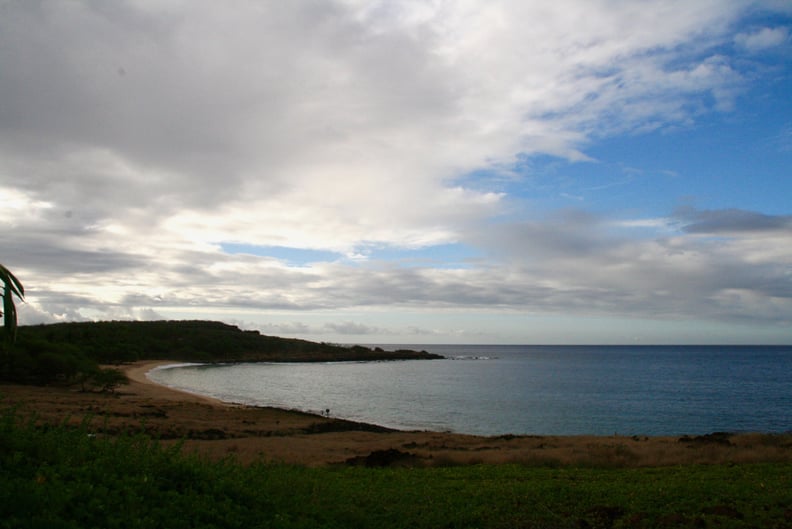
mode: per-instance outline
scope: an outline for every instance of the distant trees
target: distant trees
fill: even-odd
[[[16,338],[17,318],[14,296],[18,297],[20,300],[24,300],[24,288],[19,280],[4,266],[0,263],[0,280],[3,285],[3,290],[2,294],[3,300],[3,308],[0,314],[4,321],[4,329],[5,339],[7,343],[13,342]]]

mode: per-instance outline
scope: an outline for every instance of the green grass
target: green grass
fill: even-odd
[[[343,528],[468,528],[751,527],[774,528],[792,527],[792,464],[723,465],[628,469],[526,467],[514,465],[408,469],[329,468],[321,469],[265,464],[242,466],[231,460],[213,463],[141,436],[93,437],[87,428],[41,427],[8,413],[0,419],[0,528],[198,528],[202,527]]]

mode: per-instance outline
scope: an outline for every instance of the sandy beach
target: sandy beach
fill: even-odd
[[[233,457],[245,463],[257,461],[320,466],[340,464],[382,465],[386,464],[427,466],[483,463],[570,464],[632,466],[649,466],[700,463],[771,461],[792,461],[792,435],[747,434],[676,437],[512,436],[484,437],[443,432],[395,431],[369,425],[281,409],[235,405],[161,386],[149,380],[145,373],[156,367],[176,362],[162,360],[133,363],[122,367],[131,381],[113,394],[82,392],[76,388],[0,385],[0,408],[18,407],[19,413],[45,423],[89,423],[91,428],[102,434],[145,432],[168,443],[182,442],[185,451],[194,451],[213,458]]]

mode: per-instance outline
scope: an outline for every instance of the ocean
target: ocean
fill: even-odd
[[[425,350],[445,356],[446,360],[377,362],[242,364],[213,366],[189,365],[153,370],[148,376],[155,382],[230,402],[307,411],[400,429],[442,431],[486,435],[683,435],[699,435],[718,431],[739,432],[792,432],[792,347],[756,346],[547,346],[479,345],[387,345],[386,349],[408,348]]]

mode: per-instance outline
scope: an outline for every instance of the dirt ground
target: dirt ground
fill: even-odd
[[[134,363],[123,367],[131,382],[111,394],[81,392],[76,388],[0,385],[0,411],[15,406],[18,414],[45,423],[86,423],[100,435],[143,431],[168,443],[182,442],[185,451],[195,451],[213,458],[233,457],[245,463],[257,461],[319,466],[339,464],[435,466],[478,463],[569,464],[613,466],[655,466],[696,463],[792,461],[792,434],[717,434],[677,437],[512,436],[483,437],[442,432],[394,431],[370,425],[287,410],[233,405],[163,387],[148,380],[144,374],[154,367],[171,361]]]

